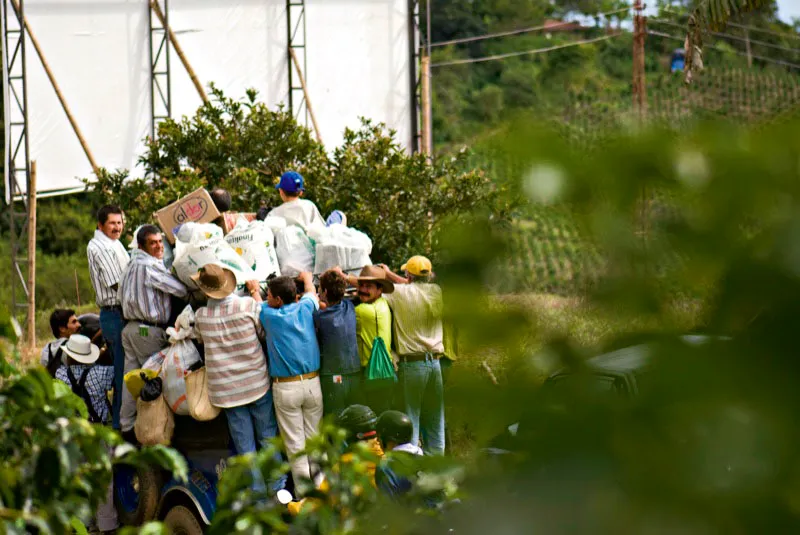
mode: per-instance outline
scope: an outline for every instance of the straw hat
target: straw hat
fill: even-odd
[[[225,298],[235,290],[236,286],[236,279],[235,275],[231,270],[216,264],[209,264],[199,269],[197,273],[191,276],[191,279],[197,284],[201,291],[210,298],[219,299]]]
[[[386,273],[383,268],[376,266],[365,266],[362,270],[358,278],[358,282],[365,281],[374,282],[381,286],[384,293],[390,294],[394,292],[394,284],[386,278]]]
[[[63,352],[79,363],[90,364],[96,362],[100,354],[100,349],[95,345],[91,341],[88,337],[78,334],[73,334],[62,347]]]

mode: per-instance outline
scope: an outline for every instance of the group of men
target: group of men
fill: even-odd
[[[311,273],[303,273],[297,278],[277,277],[268,281],[265,288],[257,281],[247,281],[248,296],[236,295],[235,275],[223,265],[211,264],[200,269],[193,279],[207,297],[207,303],[196,310],[195,334],[203,345],[210,401],[224,410],[237,454],[255,451],[263,441],[280,432],[292,461],[291,468],[295,481],[312,479],[313,471],[307,459],[294,457],[317,431],[323,414],[340,414],[351,404],[369,404],[377,414],[396,408],[408,415],[413,428],[410,444],[421,444],[426,454],[444,454],[445,436],[442,366],[445,361],[442,291],[433,281],[433,268],[427,257],[415,256],[402,266],[402,277],[384,265],[366,266],[357,277],[336,268],[319,276],[319,296]],[[97,229],[87,247],[90,274],[100,312],[100,326],[113,356],[113,401],[110,412],[112,425],[132,442],[137,403],[123,385],[123,374],[142,367],[147,358],[168,346],[166,330],[190,294],[185,285],[168,271],[163,262],[164,247],[162,232],[154,225],[143,225],[135,237],[137,248],[131,255],[120,241],[124,226],[123,211],[117,206],[104,206],[97,212]],[[302,199],[303,179],[298,173],[285,173],[278,185],[284,204],[272,211],[301,227],[321,217],[312,202]],[[379,342],[393,349],[396,383],[373,389],[364,373]],[[74,333],[68,317],[66,325],[53,328],[61,343]],[[339,211],[331,216],[338,224],[347,221]],[[357,288],[355,299],[346,295],[348,286]]]

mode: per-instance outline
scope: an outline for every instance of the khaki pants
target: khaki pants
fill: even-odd
[[[140,322],[130,320],[122,330],[122,341],[125,357],[124,373],[140,368],[150,356],[159,351],[168,345],[168,339],[164,329],[157,327],[149,326],[140,330]],[[126,387],[122,388],[122,402],[120,417],[121,430],[127,432],[134,428],[136,413],[136,402]]]
[[[303,450],[307,439],[317,434],[323,411],[322,395],[319,376],[311,379],[292,382],[273,382],[272,387],[275,410],[280,431],[290,457]],[[291,461],[291,468],[293,477],[296,485],[303,480],[311,480],[311,470],[307,456],[302,456]]]

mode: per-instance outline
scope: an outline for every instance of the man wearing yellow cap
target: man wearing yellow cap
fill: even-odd
[[[424,449],[426,454],[445,454],[445,430],[443,386],[440,358],[444,356],[444,331],[442,319],[443,301],[441,288],[432,281],[434,276],[430,260],[422,256],[413,256],[401,268],[406,277],[398,276],[382,265],[389,279],[395,284],[394,294],[383,294],[392,309],[398,360],[399,384],[404,396],[405,413],[409,416],[413,424],[412,444],[418,444],[421,435]]]

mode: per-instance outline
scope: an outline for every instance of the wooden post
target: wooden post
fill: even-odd
[[[633,103],[636,119],[641,126],[645,121],[647,112],[647,103],[645,73],[645,50],[646,20],[643,14],[643,7],[642,0],[635,0],[633,7],[634,11],[633,56],[632,90],[633,94]],[[649,233],[649,213],[650,195],[649,188],[643,185],[639,203],[640,232],[646,246]]]
[[[422,140],[421,147],[421,152],[427,155],[429,162],[432,156],[432,128],[431,105],[431,75],[430,58],[424,50],[421,59],[421,95],[422,129],[421,136]]]
[[[749,35],[749,31],[745,26],[744,30],[743,28],[745,40],[746,53],[748,68],[752,68],[752,61],[753,61],[751,49],[751,45]]]
[[[23,16],[21,23],[25,28],[51,84],[64,111],[95,174],[99,172],[99,168],[78,125],[69,108],[64,97],[44,56],[39,43],[32,31],[28,23],[27,18]],[[11,0],[16,14],[20,15],[20,6],[18,0]]]
[[[74,278],[76,290],[77,306],[81,308],[81,301],[80,296],[79,283],[76,269],[74,269]]]
[[[310,98],[307,89],[306,82],[301,69],[296,53],[292,47],[289,47],[289,52],[298,75],[299,80],[303,91],[308,112],[318,141],[322,144],[322,139],[321,135],[312,106]]]
[[[632,90],[633,90],[634,108],[640,121],[643,121],[646,115],[647,104],[645,76],[645,52],[646,20],[643,14],[643,9],[642,0],[635,0],[634,7],[633,65]]]
[[[32,349],[36,347],[36,308],[35,304],[36,282],[36,249],[37,227],[37,201],[36,188],[37,166],[36,161],[32,161],[30,171],[30,179],[28,195],[29,200],[28,207],[28,308],[27,327],[29,348]]]
[[[180,46],[174,33],[171,28],[167,23],[166,18],[157,0],[152,0],[149,5],[155,13],[163,27],[167,30],[168,37],[184,67],[189,75],[200,97],[204,104],[209,101],[204,89]]]

